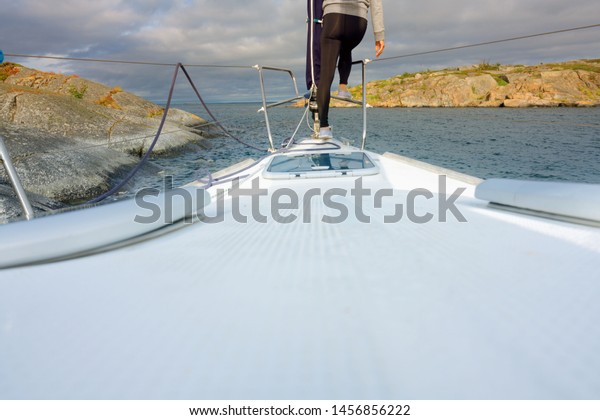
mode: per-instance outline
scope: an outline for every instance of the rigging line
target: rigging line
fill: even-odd
[[[167,116],[169,110],[171,106],[171,102],[178,74],[180,69],[182,70],[194,91],[205,109],[218,125],[228,136],[249,147],[262,151],[264,151],[251,145],[245,143],[229,133],[218,121],[207,107],[191,78],[182,63],[178,63],[174,72],[168,96],[161,121],[153,141],[148,148],[146,152],[136,166],[132,169],[128,175],[115,186],[100,196],[88,201],[88,203],[97,203],[109,197],[119,190],[128,182],[132,179],[142,166],[146,163],[162,132]]]
[[[600,22],[599,24],[595,24],[578,27],[559,30],[527,35],[479,43],[447,48],[433,50],[421,52],[407,54],[373,60],[373,62],[378,62],[423,55],[431,54],[470,48],[507,42],[556,34],[600,27]]]
[[[303,114],[298,123],[294,132],[287,142],[283,147],[283,149],[286,149],[290,147],[294,142],[294,137],[295,137],[304,121],[305,117],[308,119],[308,116],[309,106],[306,106]]]
[[[104,59],[83,58],[39,55],[17,54],[5,53],[4,56],[7,57],[33,58],[42,59],[64,60],[71,61],[96,62],[103,63],[124,64],[139,65],[162,66],[176,67],[181,63],[165,63],[155,62],[133,61],[124,60]],[[232,65],[199,64],[189,64],[188,67],[220,68],[225,68],[252,69],[252,66]]]
[[[314,1],[310,0],[310,15],[308,24],[309,24],[310,37],[309,44],[310,42],[309,50],[310,54],[311,78],[311,82],[312,84],[310,88],[311,94],[313,94],[316,88],[315,68],[314,51],[314,31],[315,23],[314,10],[315,6]]]
[[[152,151],[160,136],[167,117],[168,111],[170,108],[173,94],[176,82],[177,76],[182,65],[178,63],[175,69],[172,80],[164,112],[161,121],[154,139],[141,159],[136,166],[132,169],[128,175],[115,186],[108,191],[97,197],[87,202],[90,203],[97,203],[109,197],[122,188],[127,182],[131,180],[148,159]]]
[[[264,151],[265,150],[244,142],[229,132],[217,119],[212,113],[201,96],[195,85],[184,66],[181,64],[181,69],[189,82],[197,97],[203,106],[206,111],[210,116],[216,124],[226,135],[242,144],[246,146],[260,151]]]

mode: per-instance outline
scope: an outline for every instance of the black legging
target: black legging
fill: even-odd
[[[321,37],[321,60],[320,79],[318,87],[317,100],[321,127],[329,127],[328,118],[331,86],[335,75],[337,62],[339,57],[340,83],[347,84],[352,65],[352,51],[363,39],[368,23],[366,19],[356,16],[333,13],[324,15]]]

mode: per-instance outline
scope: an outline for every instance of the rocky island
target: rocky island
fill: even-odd
[[[471,66],[398,75],[385,80],[373,81],[367,84],[367,102],[373,107],[519,107],[600,106],[600,59],[583,59],[568,62],[539,64],[534,66],[490,64],[486,62]],[[361,97],[361,86],[356,86],[350,90],[355,98]],[[336,101],[335,106],[353,106],[348,103]]]
[[[0,67],[0,135],[4,140],[24,187],[31,196],[35,209],[40,211],[87,200],[108,190],[127,174],[153,141],[163,114],[163,108],[117,87],[110,87],[77,76],[49,73],[28,68],[12,63],[2,63]],[[181,110],[171,109],[154,153],[176,153],[193,148],[206,148],[210,146],[208,139],[214,136],[201,118]],[[4,167],[0,164],[0,222],[19,215],[20,209],[12,192]],[[157,172],[161,169],[147,165],[144,170]]]

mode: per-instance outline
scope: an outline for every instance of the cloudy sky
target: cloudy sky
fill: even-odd
[[[168,63],[252,66],[256,64],[286,67],[296,72],[300,89],[304,90],[304,56],[306,29],[306,0],[23,0],[15,1],[3,0],[0,30],[0,48],[7,54],[40,55]],[[395,59],[390,57],[596,24],[600,23],[600,2],[596,0],[419,0],[383,0],[386,31],[386,49],[382,57],[389,59],[371,63],[368,67],[369,80],[386,78],[402,73],[482,63],[529,64],[584,58],[600,58],[600,27],[481,47]],[[173,71],[173,67],[94,63],[13,57],[4,59],[44,70],[80,75],[106,84],[118,86],[158,102],[166,98]],[[192,77],[207,100],[250,100],[258,98],[258,78],[256,70],[189,67]],[[355,51],[354,59],[374,58],[374,40],[370,27],[363,42]],[[185,100],[193,95],[181,82],[176,91],[176,100]],[[355,68],[350,84],[360,84],[359,69]],[[268,76],[267,84],[279,85],[279,76]]]

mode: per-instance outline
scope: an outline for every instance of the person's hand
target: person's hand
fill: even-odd
[[[383,40],[379,41],[376,41],[375,44],[376,57],[378,58],[382,53],[385,47],[385,41]]]

